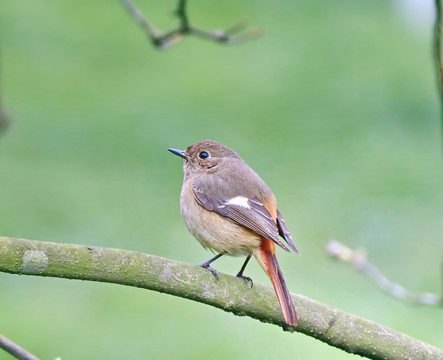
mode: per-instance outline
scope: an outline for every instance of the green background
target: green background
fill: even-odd
[[[375,321],[442,348],[443,344],[443,310],[405,304],[380,292],[368,279],[347,265],[333,261],[325,254],[325,243],[334,238],[354,248],[366,248],[369,259],[390,279],[418,292],[441,292],[443,177],[438,95],[432,57],[431,20],[418,24],[386,0],[317,2],[303,1],[190,1],[191,21],[206,29],[227,27],[243,18],[263,30],[262,38],[231,48],[191,37],[169,50],[155,50],[118,1],[6,1],[0,3],[0,29],[3,102],[11,115],[11,124],[0,139],[0,235],[38,240],[125,248],[197,264],[212,256],[191,237],[181,219],[179,201],[182,173],[180,160],[166,151],[167,147],[184,148],[200,139],[216,139],[235,149],[271,186],[302,257],[279,252],[279,259],[290,290]],[[186,359],[255,359],[259,358],[302,359],[352,359],[350,355],[301,334],[288,334],[275,327],[172,296],[117,285],[0,274],[0,332],[44,359],[128,359],[151,358]],[[135,4],[162,30],[175,26],[174,1],[139,1]],[[220,271],[235,275],[244,259],[222,258],[214,266]],[[259,283],[270,283],[256,262],[252,262],[246,273]],[[0,359],[12,358],[0,352]]]

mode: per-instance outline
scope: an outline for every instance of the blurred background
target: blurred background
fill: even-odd
[[[332,2],[242,0],[211,1],[191,0],[189,6],[190,21],[204,29],[226,28],[242,19],[263,30],[263,37],[231,48],[192,37],[167,50],[155,50],[118,1],[42,1],[24,0],[0,2],[0,28],[2,101],[10,116],[9,127],[0,136],[0,235],[45,241],[106,246],[140,251],[190,263],[200,263],[212,256],[189,234],[180,216],[179,203],[182,174],[181,160],[166,151],[169,146],[182,149],[201,139],[216,139],[235,149],[268,183],[279,201],[279,206],[303,256],[299,257],[282,252],[278,256],[290,290],[380,323],[442,348],[443,318],[442,309],[407,305],[380,292],[368,279],[346,265],[331,260],[325,253],[325,243],[334,238],[354,248],[366,248],[369,258],[387,277],[413,291],[442,293],[443,175],[438,95],[432,53],[433,1],[339,0]],[[280,328],[243,318],[194,302],[144,290],[108,284],[12,275],[0,273],[0,332],[43,359],[125,359],[148,358],[189,359],[255,359],[259,358],[352,359],[350,355],[301,334],[284,333]],[[169,30],[177,24],[172,12],[177,1],[139,0],[135,3],[159,29]],[[235,275],[244,261],[240,258],[222,258],[216,264],[217,270]],[[246,273],[258,283],[271,284],[256,262],[251,262]],[[2,351],[0,359],[12,359]]]

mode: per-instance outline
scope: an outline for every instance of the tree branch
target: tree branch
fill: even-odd
[[[39,359],[12,341],[4,336],[0,334],[0,347],[13,356],[20,360],[39,360]]]
[[[2,56],[1,49],[0,50],[0,134],[6,130],[8,123],[8,118],[6,110],[3,108],[2,103],[2,87],[1,89],[2,81],[2,72],[1,61],[2,59],[1,54]]]
[[[435,4],[436,14],[434,28],[434,45],[435,59],[437,71],[437,76],[439,93],[440,103],[440,108],[441,134],[443,140],[443,72],[442,51],[441,46],[442,38],[441,40],[442,22],[442,7],[441,0],[435,0]]]
[[[353,250],[337,241],[333,240],[328,243],[326,249],[327,253],[332,257],[337,259],[342,262],[351,264],[357,269],[361,271],[369,278],[384,292],[396,298],[411,304],[417,305],[438,306],[443,306],[443,301],[442,297],[431,293],[423,293],[419,294],[411,292],[400,285],[392,282],[374,265],[366,259],[366,253],[360,250]]]
[[[256,30],[245,31],[245,23],[241,22],[229,29],[225,30],[206,31],[195,27],[190,24],[189,18],[187,12],[187,0],[178,0],[178,4],[175,13],[179,20],[179,26],[175,29],[163,34],[157,31],[151,24],[135,6],[130,0],[119,0],[134,19],[142,28],[145,33],[152,42],[155,47],[164,48],[174,45],[181,41],[185,35],[193,35],[220,43],[231,44],[236,44],[258,37],[262,31],[255,29]]]
[[[239,316],[248,316],[261,321],[277,325],[288,331],[297,331],[316,338],[332,346],[373,359],[443,359],[443,351],[431,345],[427,344],[381,325],[320,303],[301,295],[291,295],[299,315],[299,325],[294,328],[288,327],[285,323],[272,288],[257,284],[250,290],[245,282],[232,276],[221,274],[217,283],[212,274],[206,270],[196,266],[146,254],[123,250],[98,247],[53,243],[11,238],[0,237],[0,271],[16,274],[46,276],[106,282],[149,289],[189,299],[216,307]]]

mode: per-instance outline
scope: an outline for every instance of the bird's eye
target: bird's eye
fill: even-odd
[[[201,159],[205,159],[209,157],[209,154],[206,152],[204,151],[200,153],[199,156]]]

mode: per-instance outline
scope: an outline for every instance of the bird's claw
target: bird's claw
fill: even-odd
[[[241,274],[237,274],[236,277],[242,279],[247,283],[249,288],[252,288],[253,286],[253,280],[249,277],[245,276]]]
[[[199,266],[208,270],[213,274],[216,279],[217,282],[219,280],[219,276],[217,271],[213,268],[208,265],[203,263],[204,264],[200,264],[196,265]]]

